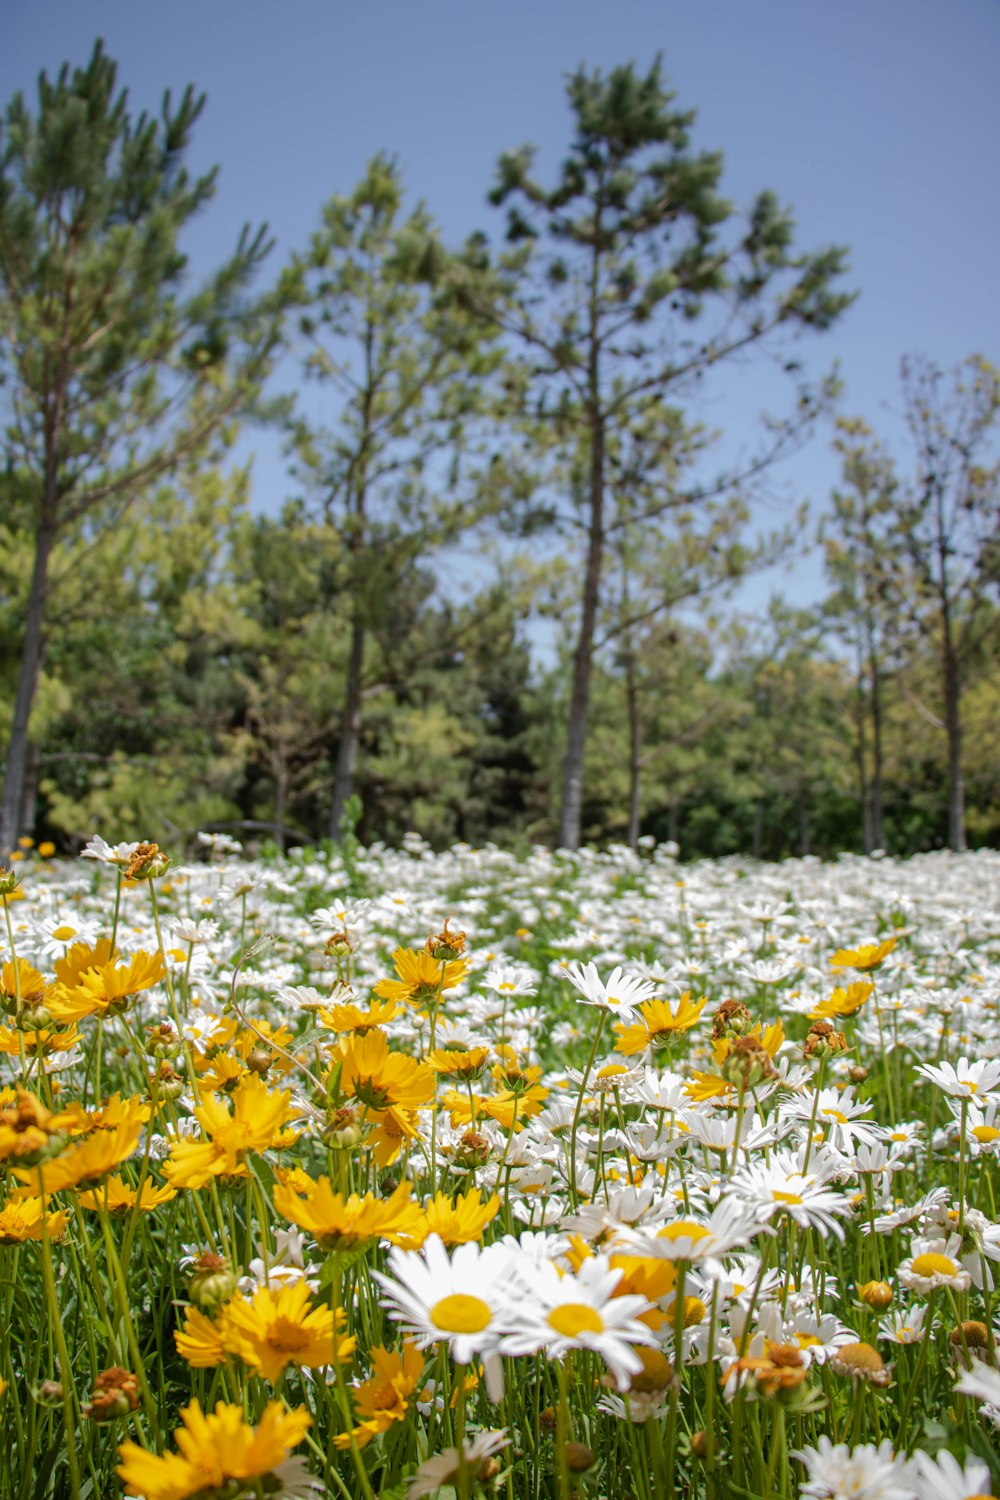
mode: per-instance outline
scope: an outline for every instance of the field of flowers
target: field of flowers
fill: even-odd
[[[522,856],[461,846],[437,855],[421,843],[249,860],[224,836],[201,836],[200,860],[173,864],[153,845],[91,843],[75,862],[27,849],[1,874],[0,1093],[0,1500],[134,1496],[151,1500],[498,1495],[506,1500],[809,1496],[866,1500],[967,1500],[992,1494],[999,1475],[1000,1323],[994,1323],[1000,1088],[1000,854],[679,865],[671,848]]]

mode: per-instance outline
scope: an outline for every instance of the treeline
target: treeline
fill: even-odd
[[[0,698],[5,754],[0,850],[28,835],[69,846],[92,833],[180,842],[207,826],[280,843],[315,842],[355,825],[363,839],[395,842],[412,827],[434,842],[678,839],[685,854],[828,852],[853,847],[899,851],[1000,838],[998,430],[1000,376],[979,356],[948,376],[924,360],[903,364],[902,387],[912,452],[898,468],[860,420],[836,424],[843,479],[820,526],[827,578],[810,610],[774,602],[757,621],[733,614],[731,595],[744,578],[803,547],[803,516],[763,536],[753,523],[758,488],[783,455],[830,419],[833,383],[804,384],[796,342],[833,324],[849,303],[843,250],[799,251],[790,213],[767,191],[742,215],[719,194],[722,156],[698,151],[658,67],[575,74],[568,85],[576,132],[554,184],[538,181],[528,147],[501,157],[491,201],[507,208],[506,237],[447,248],[425,208],[409,209],[396,165],[380,155],[351,194],[327,200],[312,242],[266,286],[267,234],[246,229],[231,258],[198,290],[188,289],[181,231],[212,194],[213,176],[190,181],[182,160],[203,102],[188,92],[157,119],[132,117],[99,45],[87,67],[41,79],[35,113],[15,97],[0,132],[0,392],[5,446],[0,531]],[[739,464],[714,466],[699,394],[717,370],[756,350],[790,381],[788,405]],[[287,502],[254,513],[249,472],[233,466],[233,443],[249,419],[280,424],[288,454]]]

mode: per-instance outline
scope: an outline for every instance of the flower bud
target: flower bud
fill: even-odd
[[[857,1291],[859,1299],[873,1310],[881,1312],[887,1309],[893,1301],[893,1289],[889,1283],[882,1281],[872,1281],[858,1286]]]
[[[188,1285],[188,1296],[193,1305],[207,1314],[214,1313],[234,1295],[237,1283],[235,1276],[223,1257],[213,1252],[203,1252],[195,1259]]]
[[[565,1443],[563,1451],[567,1466],[570,1471],[576,1473],[582,1473],[592,1467],[595,1461],[595,1456],[592,1450],[585,1444],[572,1440]]]

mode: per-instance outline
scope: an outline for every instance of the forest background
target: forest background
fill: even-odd
[[[984,172],[997,132],[975,81],[1000,42],[995,10],[970,1],[949,11],[945,48],[936,6],[833,7],[730,7],[732,50],[686,6],[636,6],[625,27],[606,29],[596,5],[558,9],[525,59],[513,15],[456,31],[457,6],[395,11],[397,34],[368,38],[315,13],[339,78],[372,96],[322,170],[304,149],[292,242],[275,244],[256,216],[289,158],[254,154],[252,120],[277,140],[294,97],[337,98],[296,78],[310,48],[304,15],[276,99],[251,86],[245,36],[228,70],[216,62],[231,27],[198,37],[193,7],[178,7],[181,47],[160,46],[152,15],[99,4],[42,33],[24,10],[10,13],[0,154],[0,408],[5,442],[0,511],[0,723],[5,757],[1,847],[28,837],[71,849],[93,832],[182,843],[208,827],[281,844],[314,842],[354,823],[362,839],[560,843],[674,838],[685,856],[915,849],[1000,841],[1000,561],[998,332]],[[445,108],[454,173],[472,175],[466,134],[489,162],[468,202],[436,204],[419,167],[420,131]],[[235,206],[203,155],[216,92],[215,69],[246,201]],[[736,88],[743,118],[710,135],[683,67],[711,97]],[[407,57],[427,58],[398,135],[389,103]],[[744,138],[764,121],[795,150],[747,165]],[[808,124],[826,111],[834,131],[811,161]],[[534,72],[545,63],[552,115],[534,113]],[[792,193],[804,169],[819,181],[802,214]]]

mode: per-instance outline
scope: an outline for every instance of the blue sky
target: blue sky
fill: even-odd
[[[741,207],[765,186],[794,208],[803,248],[837,242],[850,246],[851,282],[861,297],[833,332],[801,346],[808,366],[817,373],[837,360],[846,387],[841,409],[862,414],[901,451],[897,371],[901,354],[919,351],[948,366],[976,351],[1000,360],[1000,302],[996,290],[1000,211],[996,172],[1000,133],[995,103],[1000,64],[1000,6],[993,0],[595,0],[245,0],[160,0],[4,0],[0,22],[0,100],[19,88],[33,96],[38,70],[85,62],[96,36],[103,36],[134,106],[157,107],[165,86],[179,91],[189,80],[209,94],[190,158],[194,167],[221,166],[218,195],[186,240],[194,267],[209,267],[231,248],[241,223],[267,221],[278,240],[276,260],[306,242],[326,196],[351,189],[376,150],[397,154],[414,197],[421,196],[454,241],[478,227],[499,238],[503,220],[484,200],[499,152],[529,140],[539,146],[541,175],[558,163],[570,136],[563,77],[578,65],[609,67],[629,59],[646,68],[658,51],[681,106],[699,111],[692,142],[725,153],[724,191]],[[749,447],[762,406],[774,405],[774,384],[752,367],[715,389],[704,416],[726,430],[731,447]],[[775,487],[790,500],[809,497],[818,512],[837,474],[827,432],[785,467]],[[255,504],[273,510],[289,490],[274,437],[255,436]],[[818,586],[816,564],[804,564],[777,585],[803,600]]]

